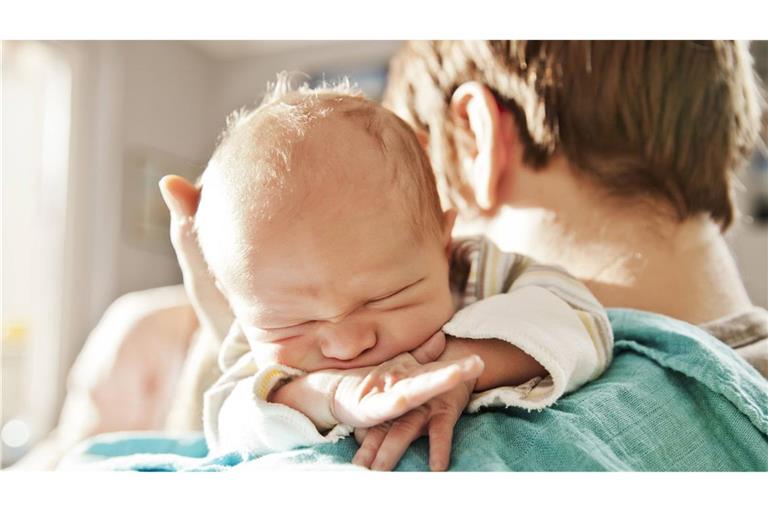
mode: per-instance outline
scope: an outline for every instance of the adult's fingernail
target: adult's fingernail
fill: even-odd
[[[447,469],[447,465],[444,461],[440,461],[438,462],[430,463],[430,470],[432,471],[439,472],[446,471]]]
[[[387,471],[388,469],[387,464],[382,460],[377,457],[374,461],[372,461],[370,465],[370,469],[374,471]]]
[[[179,218],[184,217],[183,209],[178,201],[168,189],[166,183],[170,177],[166,176],[161,179],[158,184],[161,194],[172,216]]]

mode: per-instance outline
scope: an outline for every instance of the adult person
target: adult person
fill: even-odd
[[[629,307],[663,314],[700,326],[736,350],[764,376],[768,376],[768,311],[752,305],[722,235],[737,215],[733,201],[733,180],[751,153],[759,136],[762,100],[747,43],[723,41],[419,41],[407,43],[392,60],[384,103],[416,129],[429,153],[444,198],[509,250],[525,253],[545,263],[562,265],[584,282],[606,307]]]
[[[174,431],[196,429],[194,419],[201,417],[201,406],[194,401],[219,375],[204,368],[216,368],[203,360],[215,361],[216,351],[206,349],[214,344],[212,339],[201,330],[183,287],[175,285],[128,293],[115,300],[104,313],[88,337],[68,375],[66,396],[56,428],[51,432],[12,467],[16,469],[53,469],[65,453],[84,439],[101,433],[132,430]],[[184,389],[180,395],[176,389]]]

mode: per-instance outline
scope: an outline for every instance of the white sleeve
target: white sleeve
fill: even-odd
[[[267,402],[266,398],[274,386],[282,380],[303,375],[302,371],[280,365],[272,365],[258,370],[249,355],[245,353],[204,395],[203,421],[206,440],[211,454],[239,453],[243,458],[323,443],[334,442],[350,433],[352,429],[344,425],[338,425],[324,435],[320,434],[310,419],[300,412],[285,405]]]
[[[534,358],[550,373],[544,380],[535,379],[520,386],[501,387],[474,394],[467,409],[470,413],[487,406],[518,406],[529,410],[546,408],[565,393],[576,389],[601,373],[607,362],[600,354],[603,349],[597,345],[601,340],[595,340],[595,333],[590,331],[584,321],[584,316],[567,302],[551,291],[540,286],[525,286],[511,289],[506,293],[492,296],[471,304],[458,312],[443,328],[444,332],[456,337],[475,339],[501,339],[513,344]]]

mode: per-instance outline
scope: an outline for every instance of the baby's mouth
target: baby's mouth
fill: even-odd
[[[400,354],[396,353],[389,355],[378,350],[376,346],[368,348],[352,359],[346,360],[323,357],[322,367],[314,370],[329,369],[351,369],[378,365],[391,359]]]

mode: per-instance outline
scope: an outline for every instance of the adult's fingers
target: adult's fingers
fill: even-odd
[[[196,212],[200,195],[200,190],[183,177],[172,175],[167,175],[160,180],[159,186],[164,200],[171,213],[179,217],[192,217]]]
[[[193,229],[193,218],[196,211],[199,199],[199,193],[193,185],[183,178],[176,176],[164,176],[159,183],[161,194],[171,214],[170,233],[173,246],[185,277],[202,277],[203,273],[207,273],[207,265],[198,246]]]
[[[461,411],[457,409],[447,409],[439,414],[433,415],[428,426],[429,444],[429,463],[431,471],[444,471],[448,469],[450,462],[450,457],[452,446],[453,431]]]
[[[380,446],[385,438],[390,427],[390,423],[388,422],[368,429],[359,429],[355,431],[356,439],[358,430],[366,430],[365,435],[361,441],[358,439],[360,446],[358,450],[355,454],[351,462],[369,469],[378,451]]]
[[[358,445],[362,445],[369,429],[364,427],[360,427],[362,428],[355,428],[354,432],[354,436],[358,444]]]
[[[182,177],[172,175],[163,177],[159,184],[161,193],[171,214],[170,237],[183,275],[185,287],[190,300],[201,323],[211,330],[218,340],[223,340],[227,334],[234,319],[227,300],[216,286],[205,261],[195,236],[193,219],[199,202],[200,192],[195,186]]]
[[[390,471],[395,467],[413,441],[422,435],[429,416],[429,411],[427,407],[419,407],[394,421],[379,447],[375,457],[370,467],[372,470],[383,471]]]

